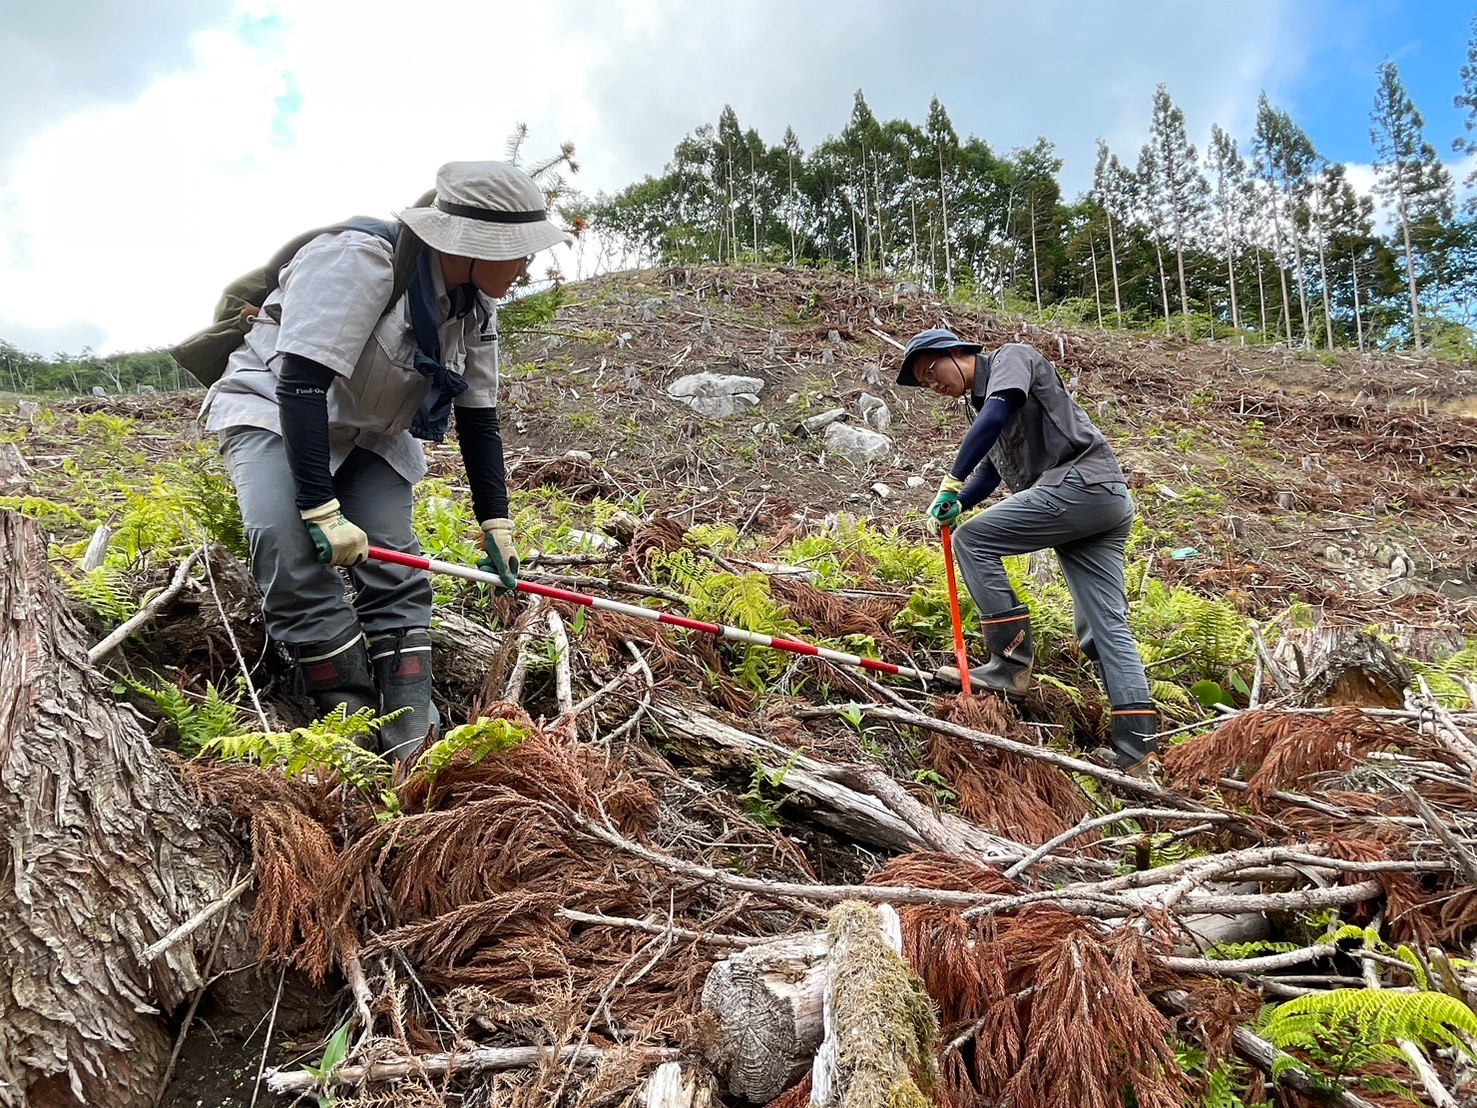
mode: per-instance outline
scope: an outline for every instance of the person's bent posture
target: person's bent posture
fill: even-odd
[[[419,554],[412,526],[412,488],[428,471],[420,439],[441,440],[453,411],[473,504],[484,533],[484,567],[514,588],[519,566],[509,513],[499,416],[497,306],[537,252],[568,239],[547,217],[543,192],[525,172],[498,162],[459,162],[441,167],[431,203],[404,210],[394,223],[360,219],[326,229],[296,249],[268,279],[270,291],[201,410],[206,429],[216,433],[239,500],[250,548],[253,575],[263,593],[267,632],[293,655],[298,687],[323,714],[341,704],[348,710],[405,711],[378,733],[380,753],[406,758],[434,728],[430,625],[432,590],[424,572],[366,559],[369,544]],[[351,604],[337,567],[346,567],[355,589]]]
[[[921,331],[906,346],[897,384],[927,388],[948,398],[968,397],[976,415],[928,511],[931,528],[954,524],[964,512],[985,501],[1003,481],[1013,494],[959,525],[952,536],[958,569],[979,612],[989,661],[971,670],[971,680],[1012,698],[1024,694],[1029,687],[1035,654],[1030,616],[1011,588],[1001,558],[1050,547],[1056,552],[1073,601],[1075,627],[1081,650],[1093,663],[1112,706],[1111,742],[1118,767],[1134,768],[1157,749],[1158,718],[1128,622],[1124,578],[1125,548],[1136,512],[1123,473],[1107,441],[1066,390],[1054,366],[1029,344],[1006,344],[988,356],[945,329]]]

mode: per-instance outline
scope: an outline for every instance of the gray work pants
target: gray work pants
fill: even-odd
[[[346,595],[345,581],[336,568],[322,565],[294,500],[296,488],[281,436],[263,429],[237,426],[222,433],[221,451],[238,497],[250,551],[252,573],[264,597],[264,611],[267,633],[277,642],[291,646],[337,642],[357,626],[370,637],[430,626],[432,589],[425,572],[371,560],[349,570],[356,591],[352,605]],[[334,476],[334,487],[344,515],[367,533],[370,544],[419,555],[421,551],[412,529],[412,486],[383,459],[365,449],[355,449]]]
[[[1124,484],[1085,484],[1074,468],[1059,486],[1036,486],[1007,497],[964,523],[953,534],[954,557],[972,599],[982,614],[996,615],[1019,605],[1000,558],[1053,547],[1057,555],[1073,601],[1075,630],[1082,652],[1093,661],[1113,706],[1151,702],[1146,675],[1128,624],[1124,575],[1125,549],[1136,509]]]

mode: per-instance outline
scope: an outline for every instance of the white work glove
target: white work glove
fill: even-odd
[[[496,596],[515,589],[518,581],[519,559],[513,537],[513,524],[509,518],[493,518],[479,522],[484,535],[483,543],[485,555],[479,562],[479,567],[500,577],[502,585],[493,589]]]
[[[301,515],[306,524],[322,565],[353,566],[366,562],[368,555],[368,539],[366,533],[343,515],[338,499],[334,499],[315,508],[301,511]]]

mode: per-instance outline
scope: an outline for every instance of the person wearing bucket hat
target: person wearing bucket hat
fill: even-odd
[[[1102,753],[1121,769],[1142,772],[1158,748],[1158,718],[1128,621],[1124,578],[1125,548],[1136,511],[1124,476],[1107,440],[1069,393],[1055,367],[1032,346],[1011,342],[986,355],[979,344],[962,342],[953,332],[935,328],[918,333],[905,347],[898,385],[927,388],[946,398],[966,397],[976,415],[927,513],[931,531],[955,521],[988,498],[1003,481],[1013,494],[955,527],[952,546],[959,571],[980,614],[988,662],[971,670],[971,680],[1014,699],[1028,691],[1035,655],[1030,614],[1012,589],[1001,560],[1004,556],[1054,548],[1073,600],[1075,630],[1083,653],[1092,661],[1112,705],[1111,750]]]
[[[432,693],[430,621],[432,589],[424,572],[366,560],[370,542],[401,552],[420,553],[412,527],[412,489],[428,470],[420,439],[441,440],[453,414],[473,505],[483,533],[483,566],[502,578],[502,591],[516,587],[519,563],[509,511],[500,423],[497,303],[525,273],[534,254],[570,239],[548,216],[544,194],[530,175],[504,162],[447,162],[437,173],[435,190],[388,222],[360,218],[307,235],[271,275],[260,309],[243,314],[245,337],[208,393],[201,415],[205,430],[215,432],[238,497],[269,635],[292,654],[298,687],[322,714],[337,706],[401,713],[378,731],[375,745],[388,757],[406,759],[438,725]],[[346,569],[354,587],[351,604],[338,566]]]

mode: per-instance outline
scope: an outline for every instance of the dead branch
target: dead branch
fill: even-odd
[[[185,587],[190,573],[205,551],[204,546],[193,552],[181,563],[169,585],[145,604],[136,614],[115,629],[102,640],[88,650],[87,657],[90,664],[95,665],[135,633],[150,624],[166,606],[174,600]]]

